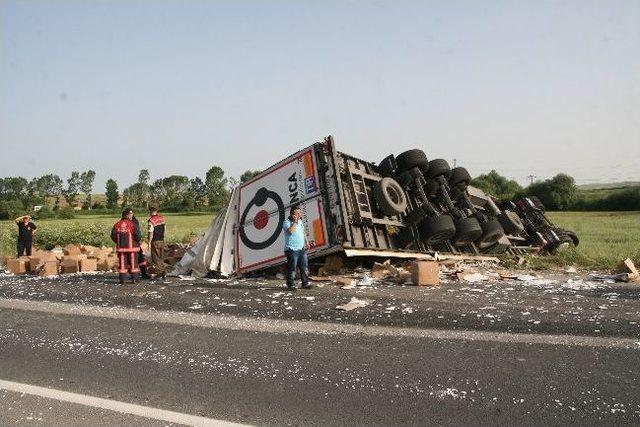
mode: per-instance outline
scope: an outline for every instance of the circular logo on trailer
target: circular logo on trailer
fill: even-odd
[[[239,237],[244,245],[251,249],[259,250],[267,248],[277,240],[280,234],[282,224],[285,218],[285,211],[284,204],[280,196],[274,192],[262,187],[255,194],[253,198],[246,207],[241,216],[239,232]],[[256,207],[259,208],[265,205],[268,200],[273,200],[277,206],[278,218],[278,224],[267,238],[261,241],[254,241],[246,234],[244,225],[247,221],[247,217],[252,208]],[[258,230],[264,229],[269,224],[270,216],[266,210],[262,209],[257,212],[252,221],[253,226]]]

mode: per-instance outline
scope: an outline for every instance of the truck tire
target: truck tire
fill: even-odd
[[[459,184],[463,183],[467,185],[470,183],[472,178],[466,168],[461,167],[457,167],[452,169],[449,179],[449,185],[452,187],[456,186]]]
[[[486,221],[480,223],[483,233],[478,242],[478,243],[482,243],[491,244],[497,242],[505,234],[503,229],[499,221],[495,219],[490,220]]]
[[[554,244],[549,248],[549,252],[553,253],[557,253],[562,252],[575,247],[573,239],[569,235],[566,230],[559,228],[554,228],[553,230],[558,237],[558,242]]]
[[[530,199],[534,206],[535,207],[544,213],[546,209],[545,208],[545,207],[538,197],[536,196],[529,196],[528,198]]]
[[[430,180],[428,181],[427,181],[423,188],[425,193],[428,197],[435,197],[438,192],[439,188],[439,186],[436,181]]]
[[[576,233],[570,230],[565,230],[566,233],[573,242],[574,247],[579,245],[579,239]]]
[[[422,242],[428,246],[447,241],[451,239],[455,235],[456,231],[455,225],[452,217],[448,215],[441,215],[434,217],[427,217],[420,225],[419,229]]]
[[[455,236],[452,240],[456,243],[471,243],[475,241],[483,235],[483,231],[479,222],[476,218],[472,217],[466,217],[468,218],[463,218],[455,222],[456,232]]]
[[[378,172],[384,177],[391,177],[394,175],[396,168],[395,159],[393,155],[389,155],[380,162],[378,166]]]
[[[393,178],[385,177],[376,183],[374,190],[374,197],[381,211],[387,216],[394,216],[404,212],[407,208],[407,198],[402,188]]]
[[[519,216],[515,212],[508,210],[503,210],[497,218],[502,226],[506,234],[510,234],[513,235],[521,233],[524,230],[524,226]]]
[[[417,149],[413,149],[404,152],[395,157],[396,161],[397,167],[398,172],[408,171],[416,167],[422,170],[423,172],[427,170],[429,163],[426,155],[423,150]]]
[[[450,175],[451,171],[450,167],[448,163],[445,159],[436,159],[429,161],[427,173],[427,176],[430,180],[440,176],[444,176],[448,179]]]

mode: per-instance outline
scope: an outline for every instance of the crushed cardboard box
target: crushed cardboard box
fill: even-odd
[[[616,270],[617,273],[624,273],[628,274],[628,281],[640,281],[640,274],[637,269],[633,262],[629,257],[619,264]]]

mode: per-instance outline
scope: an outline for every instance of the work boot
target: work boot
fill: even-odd
[[[151,277],[148,273],[148,270],[146,265],[141,265],[140,268],[141,274],[141,278],[147,280],[151,279]]]

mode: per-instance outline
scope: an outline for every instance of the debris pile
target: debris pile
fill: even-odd
[[[60,274],[69,274],[81,272],[91,272],[100,271],[105,272],[117,270],[118,258],[114,248],[105,246],[99,247],[77,244],[70,244],[63,247],[58,246],[48,251],[40,250],[34,250],[31,256],[25,256],[14,258],[4,258],[4,264],[8,272],[12,274],[35,274],[41,276],[54,276]],[[186,245],[174,243],[166,246],[164,262],[170,266],[174,266],[184,255],[188,249]],[[141,247],[146,259],[150,258],[148,245],[144,242]]]
[[[54,276],[60,274],[68,274],[81,272],[110,271],[114,269],[117,265],[117,257],[112,248],[106,247],[98,247],[87,245],[78,245],[70,244],[64,247],[56,247],[49,251],[35,250],[31,256],[24,256],[16,258],[7,258],[5,261],[6,269],[13,274],[35,274],[41,276]]]

